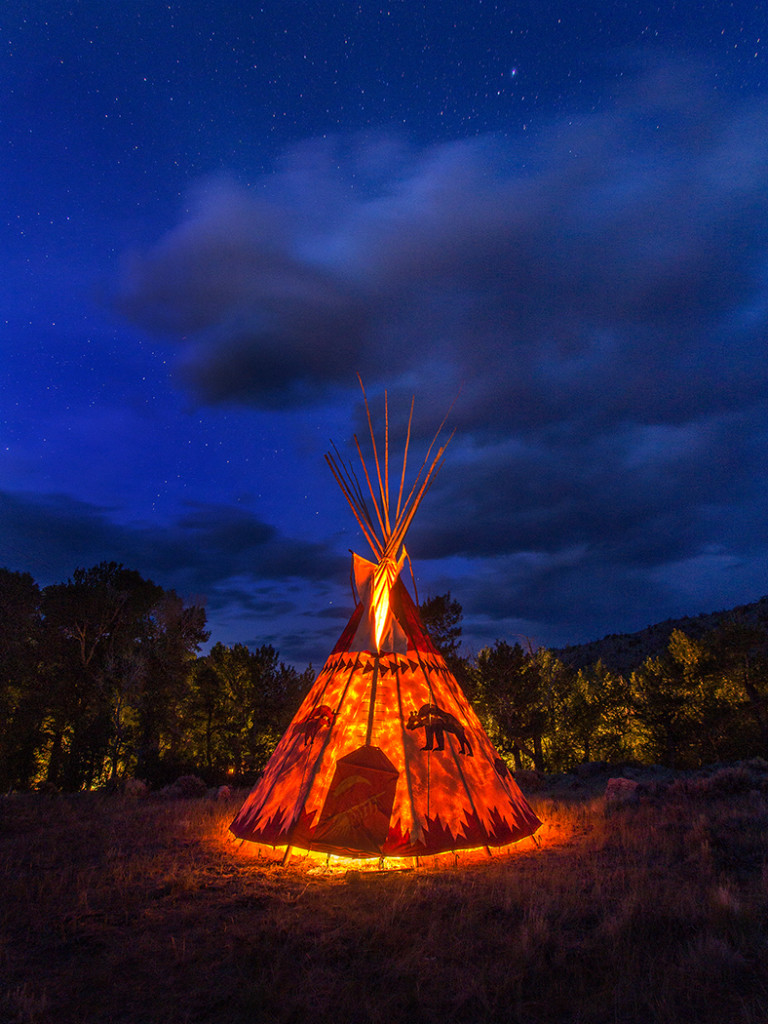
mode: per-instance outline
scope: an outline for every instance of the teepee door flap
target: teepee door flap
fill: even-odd
[[[399,772],[379,747],[365,745],[337,760],[333,778],[317,825],[313,831],[313,848],[332,848],[335,853],[346,850],[357,855],[380,855],[389,831]]]

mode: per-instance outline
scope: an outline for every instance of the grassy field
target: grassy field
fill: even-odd
[[[273,1024],[432,1022],[559,1024],[768,1024],[768,791],[721,794],[711,790],[646,797],[636,805],[610,811],[602,797],[555,799],[539,793],[530,799],[543,821],[540,849],[527,839],[509,856],[463,867],[422,865],[411,871],[324,873],[260,862],[228,839],[227,826],[241,800],[140,800],[98,794],[13,796],[0,800],[0,1021],[22,1024]]]

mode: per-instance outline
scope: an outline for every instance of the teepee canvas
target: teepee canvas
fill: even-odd
[[[351,619],[270,760],[263,775],[229,828],[238,838],[258,843],[356,857],[417,857],[470,848],[504,846],[533,834],[540,824],[489,739],[457,681],[422,627],[416,607],[399,575],[406,556],[404,540],[414,514],[444,457],[445,444],[430,459],[439,431],[407,496],[405,482],[413,409],[412,404],[396,506],[390,507],[388,421],[386,417],[383,457],[378,454],[369,411],[368,417],[375,461],[370,474],[358,443],[367,498],[351,467],[336,452],[326,457],[376,557],[373,563],[353,554],[353,575],[358,602]]]

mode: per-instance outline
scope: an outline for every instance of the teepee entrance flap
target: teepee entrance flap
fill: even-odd
[[[329,791],[313,836],[313,848],[344,852],[354,855],[382,855],[389,831],[399,772],[379,747],[366,745],[338,759]]]

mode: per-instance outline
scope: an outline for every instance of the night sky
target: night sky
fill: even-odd
[[[206,606],[213,641],[273,644],[287,662],[320,666],[351,612],[348,549],[369,552],[322,457],[333,439],[343,452],[363,425],[358,372],[378,417],[386,387],[396,435],[416,394],[416,447],[421,454],[447,410],[455,439],[407,539],[421,598],[448,591],[464,605],[464,635],[470,653],[498,638],[556,646],[758,599],[768,591],[768,358],[768,25],[763,2],[601,3],[464,0],[207,2],[5,0],[0,15],[0,139],[2,391],[0,395],[0,565],[29,572],[42,585],[68,579],[76,567],[113,559]]]

